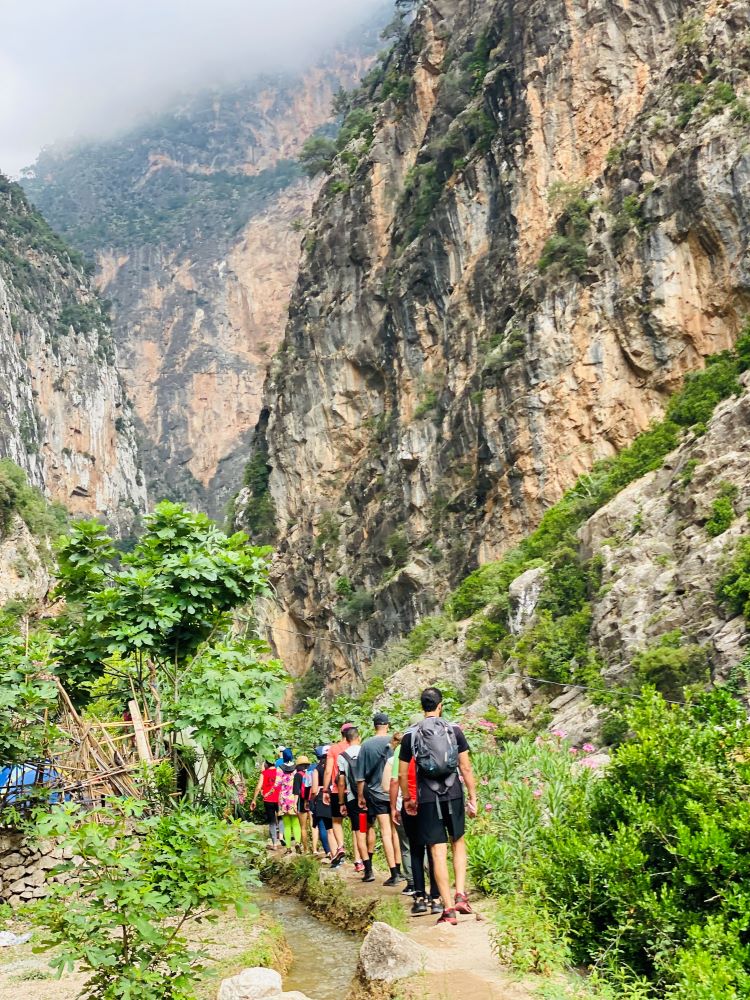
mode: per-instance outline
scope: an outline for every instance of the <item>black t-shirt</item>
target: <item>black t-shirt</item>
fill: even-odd
[[[418,802],[424,802],[447,801],[463,797],[463,786],[460,780],[455,780],[451,786],[446,790],[444,794],[440,794],[430,787],[420,774],[417,766],[418,790]],[[413,758],[412,743],[412,730],[408,730],[403,736],[400,748],[400,762],[410,763]],[[453,724],[453,728],[456,739],[459,754],[471,750],[463,732],[458,725]]]

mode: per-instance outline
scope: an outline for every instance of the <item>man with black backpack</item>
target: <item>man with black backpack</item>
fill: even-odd
[[[437,923],[457,924],[456,913],[472,914],[466,891],[467,857],[465,839],[465,811],[473,818],[477,813],[476,785],[469,755],[469,745],[461,729],[442,718],[442,692],[432,686],[422,692],[421,703],[425,716],[422,722],[404,734],[400,751],[399,776],[404,808],[409,815],[416,815],[420,836],[431,852],[435,877],[442,899],[444,909]],[[416,760],[418,788],[418,808],[409,790],[408,773],[411,760]],[[455,897],[451,899],[447,854],[448,838],[453,846],[453,861],[455,876]],[[468,794],[468,807],[464,803],[464,792],[459,773]]]

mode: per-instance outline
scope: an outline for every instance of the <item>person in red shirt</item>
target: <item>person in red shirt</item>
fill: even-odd
[[[262,794],[270,838],[270,847],[276,848],[279,838],[278,810],[282,773],[281,769],[272,762],[266,761],[258,781],[250,808],[255,812],[258,796]]]
[[[355,726],[353,722],[345,722],[341,727],[341,741],[331,745],[327,751],[322,794],[323,803],[331,808],[332,815],[331,848],[333,855],[332,868],[337,868],[344,862],[345,856],[343,822],[338,799],[338,789],[339,755],[347,750],[349,745],[346,736],[347,731]]]

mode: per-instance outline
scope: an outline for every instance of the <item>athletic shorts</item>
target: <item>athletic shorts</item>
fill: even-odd
[[[278,809],[278,802],[264,802],[266,821],[269,824],[273,822],[277,819]]]
[[[341,815],[339,803],[337,795],[332,792],[330,798],[331,810],[331,814],[332,818],[336,819],[340,819]]]
[[[390,815],[391,810],[389,801],[375,800],[366,795],[367,810],[370,821],[374,821],[377,816],[382,815]]]
[[[347,802],[347,813],[351,822],[353,832],[367,833],[368,827],[368,812],[360,810],[356,799],[349,799]]]
[[[420,802],[418,812],[419,835],[423,843],[429,846],[446,843],[450,840],[459,840],[465,835],[465,806],[463,796],[454,799],[435,802]]]

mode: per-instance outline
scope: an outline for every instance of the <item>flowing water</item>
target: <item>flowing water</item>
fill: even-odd
[[[298,990],[313,1000],[341,1000],[346,997],[356,968],[361,940],[358,936],[350,934],[313,917],[298,900],[292,897],[277,895],[267,889],[258,895],[258,903],[262,911],[270,914],[283,926],[286,938],[293,954],[293,965],[284,980],[284,991]]]

